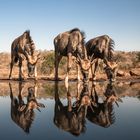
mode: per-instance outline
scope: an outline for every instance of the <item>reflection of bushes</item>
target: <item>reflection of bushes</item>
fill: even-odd
[[[54,95],[55,89],[54,84],[50,83],[52,84],[46,84],[42,87],[45,89],[45,94],[52,96]]]
[[[137,97],[140,101],[140,90],[137,95]]]
[[[55,81],[52,85],[52,83],[50,84],[46,84],[43,88],[45,89],[45,93],[50,96],[54,96],[55,94],[55,89],[56,91],[55,86]],[[66,97],[67,93],[66,95],[66,89],[64,85],[65,84],[60,84],[62,83],[58,84],[58,94],[63,97]]]

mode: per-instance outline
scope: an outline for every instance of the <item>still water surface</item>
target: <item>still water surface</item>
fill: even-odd
[[[89,93],[93,92],[93,96],[96,101],[92,108],[88,107],[86,111],[83,109],[85,115],[83,116],[82,112],[82,108],[78,111],[69,109],[67,105],[71,102],[72,106],[76,106],[77,88],[77,84],[74,82],[69,84],[69,89],[68,93],[63,83],[63,82],[58,83],[57,88],[54,82],[50,82],[38,83],[37,85],[33,83],[25,83],[11,82],[11,85],[7,82],[0,82],[0,139],[5,140],[32,140],[30,139],[36,140],[40,139],[41,140],[79,140],[102,140],[100,139],[109,140],[136,140],[140,139],[140,90],[139,92],[140,83],[130,85],[129,83],[117,83],[110,86],[106,83],[98,83],[92,87],[90,85],[84,94],[88,91]],[[31,101],[37,101],[39,108],[35,108],[31,111],[25,111],[27,108],[27,104]],[[106,102],[106,99],[111,96],[112,93],[118,99],[114,100]],[[36,97],[28,95],[35,91]],[[83,87],[81,86],[78,92],[83,93]],[[23,97],[21,102],[20,99],[22,99],[18,95],[21,93]],[[69,98],[67,98],[67,94]]]

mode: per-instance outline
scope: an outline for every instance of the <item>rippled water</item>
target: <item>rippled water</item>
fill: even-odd
[[[35,84],[32,82],[23,82],[25,83],[11,82],[10,84],[7,82],[0,82],[0,139],[4,139],[7,140],[11,139],[16,140],[28,139],[41,140],[59,140],[57,139],[64,140],[87,140],[85,139],[92,140],[99,140],[103,139],[108,140],[116,139],[123,140],[125,139],[130,140],[140,139],[140,133],[139,135],[140,125],[140,83],[136,83],[132,84],[128,83],[118,83],[111,85],[104,83],[96,83],[93,87],[92,84],[88,85],[88,90],[86,87],[85,90],[81,84],[79,91],[79,101],[77,95],[77,82],[71,82],[69,86],[69,91],[67,91],[65,87],[63,82],[59,82],[57,86],[54,82],[42,82]],[[75,108],[81,103],[80,100],[86,93],[92,93],[92,100],[94,100],[94,103],[86,109],[85,107]],[[40,105],[39,110],[35,108],[31,111],[25,111],[30,101],[35,101]],[[19,93],[21,93],[23,97],[22,101],[19,101],[20,98]],[[31,95],[36,92],[36,97]],[[70,108],[70,104],[72,104],[74,108]],[[43,104],[45,107],[44,109]]]

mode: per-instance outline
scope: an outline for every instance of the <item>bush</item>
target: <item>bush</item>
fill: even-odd
[[[140,52],[138,52],[137,55],[137,61],[140,62]]]
[[[54,70],[54,63],[55,61],[54,52],[48,52],[50,53],[46,53],[44,57],[44,59],[41,66],[41,73],[46,74],[52,74]],[[66,58],[62,58],[59,65],[59,69],[65,70],[66,66],[65,68],[66,61]]]
[[[41,69],[41,73],[46,74],[46,73],[51,74],[54,68],[54,52],[49,52],[51,53],[47,53],[45,57],[44,55],[44,61],[42,62]]]

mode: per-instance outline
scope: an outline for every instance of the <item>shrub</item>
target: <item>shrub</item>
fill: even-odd
[[[48,53],[47,53],[45,57],[44,55],[44,61],[42,62],[41,69],[41,73],[46,74],[46,73],[51,74],[54,68],[54,53],[52,52]]]
[[[140,52],[138,52],[137,55],[137,61],[140,62]]]
[[[55,61],[54,52],[48,52],[50,53],[46,53],[44,57],[44,60],[43,61],[40,70],[41,68],[41,73],[45,74],[49,74],[53,73],[54,69],[54,63]],[[66,66],[65,68],[66,61],[66,58],[62,58],[59,65],[59,69],[65,70]]]

